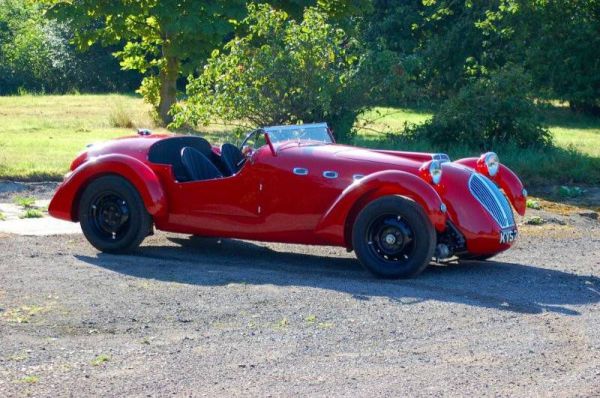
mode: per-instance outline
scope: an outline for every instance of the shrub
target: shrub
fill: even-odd
[[[511,143],[519,147],[543,146],[551,143],[551,136],[548,130],[542,127],[534,104],[527,95],[529,84],[528,78],[521,68],[511,66],[493,73],[489,76],[479,77],[460,89],[457,95],[445,101],[431,120],[409,130],[415,137],[425,138],[433,143],[446,148],[459,144],[483,150],[490,149],[500,143]]]
[[[285,12],[273,9],[267,5],[252,5],[248,7],[249,15],[242,23],[242,31],[247,32],[245,36],[235,38],[225,45],[224,52],[214,51],[199,78],[190,77],[187,92],[189,96],[185,104],[175,107],[175,128],[185,124],[208,123],[216,118],[231,121],[235,120],[247,122],[254,126],[304,122],[326,121],[332,126],[338,141],[350,141],[352,137],[352,127],[357,116],[364,108],[378,100],[381,90],[390,88],[374,82],[382,68],[391,68],[395,58],[388,53],[368,52],[357,39],[327,22],[326,15],[314,8],[306,8],[302,22],[291,19]]]

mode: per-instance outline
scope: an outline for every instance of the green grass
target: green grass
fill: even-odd
[[[23,213],[19,215],[19,218],[23,219],[34,218],[41,218],[44,216],[42,212],[38,209],[28,208]]]
[[[22,207],[26,209],[31,208],[35,206],[36,199],[33,197],[26,197],[18,196],[13,199],[13,202],[17,205]]]
[[[135,133],[137,128],[150,128],[155,132],[166,132],[165,128],[156,128],[150,115],[151,108],[138,97],[127,95],[111,94],[109,95],[66,95],[62,96],[44,95],[32,95],[0,97],[0,179],[39,181],[51,179],[58,180],[67,172],[71,161],[87,144],[102,141]],[[234,128],[216,124],[202,129],[202,133],[214,139],[222,139],[224,131],[230,131]]]
[[[154,127],[150,114],[150,108],[139,97],[113,94],[109,95],[21,96],[0,97],[0,179],[31,180],[60,179],[67,171],[70,163],[77,153],[85,148],[86,144],[131,134],[139,127],[148,127],[159,133],[167,130]],[[553,135],[557,147],[544,150],[525,150],[516,148],[509,143],[494,148],[503,162],[513,168],[529,184],[589,184],[600,183],[600,118],[572,114],[566,107],[556,105],[542,107],[542,117]],[[408,109],[379,107],[365,113],[359,118],[356,145],[422,151],[438,151],[442,150],[427,143],[409,143],[399,139],[406,123],[422,123],[432,116],[432,111],[425,109]],[[215,143],[231,139],[234,127],[217,124],[202,129],[202,133]],[[479,155],[470,149],[458,147],[448,151],[452,158]],[[396,133],[396,138],[387,136],[386,132]]]
[[[86,95],[42,96],[28,95],[18,96],[0,97],[0,178],[23,180],[58,179],[66,172],[71,161],[78,152],[85,148],[86,144],[130,134],[132,129],[112,127],[110,120],[112,107],[121,106],[127,110],[136,126],[152,126],[147,108],[138,97],[119,95]]]
[[[23,383],[34,384],[38,382],[39,380],[39,376],[32,375],[30,376],[26,376],[20,379],[19,382]]]
[[[101,354],[99,355],[91,361],[91,365],[94,366],[98,366],[102,365],[111,360],[111,356],[105,354]]]

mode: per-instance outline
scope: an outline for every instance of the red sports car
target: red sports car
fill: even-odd
[[[354,251],[362,264],[376,275],[389,278],[417,276],[434,258],[439,261],[455,258],[485,259],[509,248],[518,236],[512,207],[522,216],[526,208],[526,192],[517,176],[500,162],[496,154],[489,152],[480,157],[450,161],[448,155],[365,149],[337,144],[325,123],[261,128],[250,132],[240,147],[227,143],[217,148],[199,136],[152,134],[145,130],[131,136],[91,146],[76,158],[49,206],[49,213],[56,218],[79,222],[88,241],[100,251],[118,253],[134,250],[154,229],[205,236],[306,244],[341,246]]]

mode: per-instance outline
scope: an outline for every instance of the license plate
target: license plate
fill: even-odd
[[[511,229],[507,230],[504,230],[500,232],[500,243],[503,244],[508,244],[514,242],[517,238],[518,233],[517,229]]]

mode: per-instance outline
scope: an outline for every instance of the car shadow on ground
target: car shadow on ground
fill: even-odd
[[[143,278],[194,285],[214,286],[240,283],[260,285],[267,284],[282,286],[301,286],[345,292],[358,300],[369,300],[373,297],[383,297],[402,305],[410,305],[429,300],[448,302],[526,314],[534,314],[547,311],[568,315],[580,315],[579,309],[569,307],[600,303],[600,278],[581,275],[530,265],[491,261],[485,262],[469,262],[444,266],[431,266],[415,279],[394,281],[377,279],[366,272],[354,257],[317,256],[312,254],[281,252],[248,241],[193,238],[188,239],[168,238],[177,246],[143,246],[136,255],[122,256],[100,253],[96,256],[75,256],[81,261],[122,274]]]

